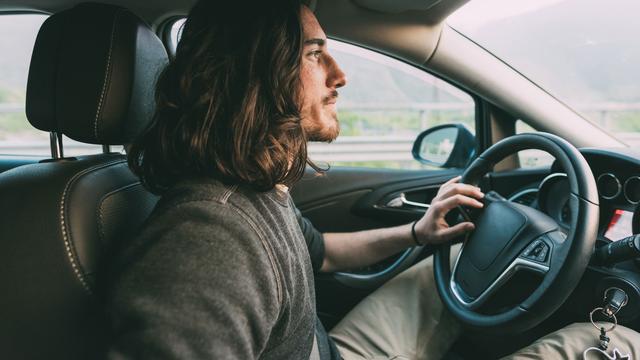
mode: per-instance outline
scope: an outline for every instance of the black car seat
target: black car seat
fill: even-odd
[[[0,285],[0,359],[92,359],[101,357],[109,338],[100,292],[98,277],[111,249],[132,235],[150,213],[157,199],[144,189],[128,168],[125,156],[119,153],[108,153],[70,158],[59,157],[59,145],[52,144],[54,158],[35,164],[21,166],[0,174]],[[43,24],[36,41],[29,73],[26,108],[29,122],[37,128],[51,133],[54,140],[62,134],[79,141],[92,144],[127,144],[151,119],[154,106],[153,94],[156,78],[169,59],[163,44],[144,22],[126,9],[102,4],[82,4],[52,16]]]

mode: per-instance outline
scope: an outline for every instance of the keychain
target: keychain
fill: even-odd
[[[599,342],[597,347],[593,346],[586,349],[583,353],[583,360],[598,359],[621,360],[632,360],[631,355],[629,354],[622,354],[618,348],[614,348],[612,354],[607,353],[610,341],[610,339],[606,334],[613,331],[617,325],[617,318],[612,312],[610,315],[604,312],[602,307],[599,307],[590,312],[590,320],[594,327],[600,331]],[[594,313],[599,310],[605,315],[613,319],[613,324],[609,329],[605,329],[605,327],[599,326],[594,322],[593,317]]]

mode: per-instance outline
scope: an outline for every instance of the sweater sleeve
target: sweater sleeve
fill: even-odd
[[[232,207],[208,202],[193,202],[180,205],[151,219],[141,234],[122,254],[113,273],[108,301],[114,339],[108,354],[109,359],[173,359],[177,358],[226,359],[256,359],[263,352],[280,311],[281,288],[268,252],[259,235],[247,225],[248,219]]]
[[[323,234],[315,228],[309,219],[305,218],[291,200],[291,205],[293,208],[299,225],[303,235],[308,249],[313,270],[316,274],[319,272],[324,260],[325,250]]]

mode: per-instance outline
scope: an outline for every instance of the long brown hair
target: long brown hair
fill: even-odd
[[[278,182],[290,186],[303,175],[307,158],[307,140],[301,124],[298,104],[300,85],[299,73],[302,45],[301,5],[299,0],[266,1],[262,0],[199,0],[188,16],[175,56],[159,78],[156,90],[156,112],[150,125],[132,145],[129,151],[129,165],[151,191],[161,193],[182,179],[197,177],[213,177],[225,183],[247,184],[260,191],[271,190]]]

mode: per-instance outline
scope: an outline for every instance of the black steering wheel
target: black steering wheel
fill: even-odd
[[[597,234],[599,214],[597,187],[590,167],[579,151],[564,139],[548,133],[533,133],[513,136],[496,143],[479,156],[464,172],[461,182],[478,185],[483,176],[493,169],[494,165],[507,156],[525,149],[538,149],[550,153],[567,174],[570,187],[569,205],[571,217],[569,234],[563,232],[555,220],[538,210],[506,200],[494,192],[486,193],[484,208],[474,220],[476,229],[465,241],[453,265],[450,264],[450,244],[440,245],[434,256],[434,272],[437,288],[444,305],[464,324],[477,329],[516,332],[528,330],[543,321],[562,305],[574,289],[585,271],[593,250]],[[513,300],[514,276],[523,270],[536,272],[542,275],[541,283],[532,290],[524,290],[525,294],[516,294],[516,303],[505,301],[505,296]],[[491,307],[491,303],[502,304],[499,308]]]

